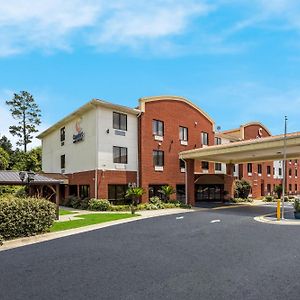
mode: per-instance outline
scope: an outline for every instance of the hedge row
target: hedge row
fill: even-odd
[[[56,205],[47,200],[32,198],[18,198],[8,197],[6,198],[0,198],[0,237],[7,239],[29,236],[41,233],[47,232],[52,225],[56,217]]]

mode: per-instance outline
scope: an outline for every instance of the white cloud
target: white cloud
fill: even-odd
[[[150,1],[116,0],[112,1],[98,0],[12,0],[0,2],[0,56],[6,56],[38,48],[48,51],[57,49],[72,50],[72,40],[108,48],[113,45],[135,47],[147,41],[183,34],[193,18],[207,13],[212,7],[205,4],[205,0],[154,0]]]

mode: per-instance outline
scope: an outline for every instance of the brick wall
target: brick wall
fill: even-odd
[[[147,192],[143,199],[144,202],[148,200],[148,186],[152,184],[169,184],[176,188],[176,184],[185,184],[185,173],[181,173],[179,166],[179,152],[201,147],[201,131],[209,133],[209,145],[214,145],[214,135],[212,123],[199,111],[187,103],[175,100],[170,100],[166,98],[165,100],[159,100],[151,102],[146,102],[145,107],[145,111],[140,118],[140,130],[139,135],[140,155],[139,159],[140,165],[140,184]],[[163,142],[155,141],[152,132],[152,122],[154,119],[159,120],[164,122],[164,137]],[[154,171],[153,160],[153,150],[163,150],[165,159],[163,172]],[[179,137],[179,126],[188,127],[188,146],[180,145]],[[195,172],[201,172],[201,162],[195,162]],[[211,174],[214,170],[214,164],[210,164],[209,170]]]

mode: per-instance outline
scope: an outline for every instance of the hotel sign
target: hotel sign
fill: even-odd
[[[75,126],[76,134],[73,134],[73,143],[77,143],[83,141],[84,139],[85,134],[84,133],[81,127],[81,119],[79,120],[75,123]]]

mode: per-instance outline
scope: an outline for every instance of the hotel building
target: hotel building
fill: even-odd
[[[127,186],[142,186],[146,192],[141,201],[147,202],[150,196],[157,195],[161,185],[172,185],[176,190],[175,198],[185,201],[186,163],[178,158],[181,151],[221,144],[271,136],[270,131],[262,124],[258,122],[247,123],[235,129],[220,132],[215,130],[215,124],[210,116],[190,101],[182,97],[172,96],[158,96],[139,99],[139,108],[130,108],[94,99],[52,126],[38,136],[42,141],[42,164],[43,172],[47,173],[64,174],[68,179],[68,184],[63,187],[61,191],[62,198],[73,194],[82,198],[89,197],[103,198],[122,203]],[[281,161],[270,162],[241,164],[235,166],[233,176],[238,179],[244,178],[250,181],[252,186],[251,195],[255,198],[273,194],[275,186],[282,183],[283,170]],[[226,188],[226,165],[217,163],[194,161],[195,201],[222,200]],[[291,194],[296,194],[299,188],[298,171],[298,161],[294,160],[287,163],[287,191]]]

